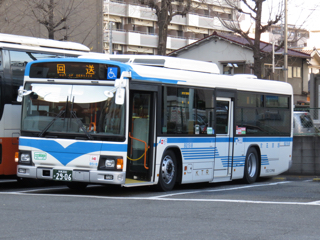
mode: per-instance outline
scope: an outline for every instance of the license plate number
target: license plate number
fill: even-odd
[[[53,180],[60,181],[72,181],[72,171],[68,170],[58,170],[54,169],[53,172]]]

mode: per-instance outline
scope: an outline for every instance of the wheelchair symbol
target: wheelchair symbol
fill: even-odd
[[[108,68],[108,72],[107,77],[109,79],[116,79],[117,75],[116,77],[116,73],[114,73],[114,71],[117,72],[117,68]]]

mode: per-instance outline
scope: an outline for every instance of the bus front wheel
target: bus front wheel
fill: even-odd
[[[173,151],[169,150],[164,153],[161,163],[160,168],[159,181],[158,186],[160,190],[164,191],[168,191],[172,190],[175,184],[177,176],[177,163],[175,155]]]
[[[259,167],[260,167],[258,155],[256,149],[252,148],[250,148],[247,153],[245,163],[244,173],[244,177],[243,180],[247,183],[253,183],[257,180],[259,172]]]

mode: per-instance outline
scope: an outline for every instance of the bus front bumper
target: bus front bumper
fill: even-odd
[[[112,184],[121,185],[125,184],[125,178],[126,174],[125,172],[109,171],[87,170],[77,170],[61,169],[63,170],[72,171],[72,181],[79,182],[93,183],[100,184]],[[17,170],[17,176],[23,178],[30,178],[48,180],[53,180],[53,168],[39,167],[23,165],[18,165]]]

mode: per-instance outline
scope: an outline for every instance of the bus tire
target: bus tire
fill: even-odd
[[[87,183],[79,182],[69,182],[66,184],[69,189],[73,190],[80,191],[84,190],[87,186],[88,185]]]
[[[260,163],[259,162],[259,158],[257,152],[255,148],[250,148],[247,153],[245,163],[244,172],[244,176],[243,178],[244,182],[249,183],[249,184],[253,183],[257,180],[259,172]]]
[[[172,150],[168,150],[164,153],[160,166],[160,172],[159,177],[158,188],[163,191],[168,191],[172,190],[175,184],[177,176],[177,162],[176,157],[173,151]]]

